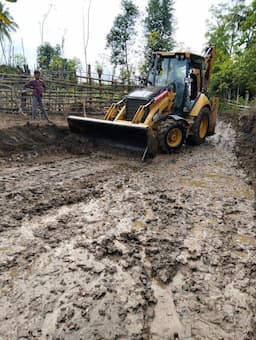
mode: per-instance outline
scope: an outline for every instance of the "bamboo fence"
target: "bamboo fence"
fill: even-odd
[[[247,111],[251,109],[251,105],[248,105],[248,102],[247,105],[240,104],[240,103],[234,100],[226,99],[225,102],[226,105],[232,109],[235,109],[237,111]]]
[[[73,114],[87,115],[92,114],[100,114],[104,113],[111,103],[118,101],[134,88],[140,86],[135,84],[129,85],[118,82],[113,82],[109,80],[80,76],[76,77],[76,81],[68,81],[61,79],[44,79],[47,89],[44,95],[44,102],[49,114],[60,114],[64,115]],[[29,89],[24,89],[24,84],[32,78],[27,75],[13,75],[0,73],[0,112],[5,113],[22,114],[27,115],[31,114],[32,108],[32,91]]]

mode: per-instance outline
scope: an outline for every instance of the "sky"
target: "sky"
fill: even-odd
[[[17,32],[12,35],[15,54],[24,54],[31,69],[35,69],[36,65],[36,49],[42,42],[49,42],[53,47],[57,44],[61,45],[64,38],[64,56],[67,58],[76,58],[80,59],[81,63],[85,64],[83,36],[87,37],[88,27],[87,13],[90,0],[75,0],[71,1],[57,0],[18,0],[17,3],[5,3],[14,20],[19,26]],[[176,21],[176,25],[175,40],[191,50],[200,54],[205,44],[205,34],[207,31],[207,26],[206,21],[209,16],[209,10],[211,6],[224,1],[218,0],[175,0],[174,7],[174,14]],[[91,4],[89,26],[89,37],[87,51],[87,60],[95,70],[96,61],[103,65],[103,68],[109,68],[109,58],[110,52],[105,49],[106,45],[106,36],[109,32],[113,24],[114,19],[121,11],[121,0],[91,0]],[[142,43],[139,33],[132,51],[134,55],[134,64],[137,65],[142,54]],[[134,0],[134,3],[138,6],[143,18],[148,0]],[[142,18],[138,25],[139,30],[143,27]]]

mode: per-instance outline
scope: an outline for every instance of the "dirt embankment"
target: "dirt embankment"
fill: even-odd
[[[57,120],[59,121],[48,124],[43,121],[32,123],[28,121],[18,125],[12,124],[10,127],[0,128],[0,163],[5,164],[9,162],[26,162],[28,161],[35,162],[39,159],[47,161],[47,157],[61,157],[68,155],[86,154],[91,152],[91,143],[85,138],[75,135],[71,136],[65,120]]]
[[[236,153],[240,161],[240,165],[244,168],[251,177],[252,182],[256,192],[256,107],[248,114],[241,115],[236,128],[237,134],[237,140],[236,145],[237,143]]]
[[[242,157],[242,139],[227,122],[219,122],[216,135],[208,139],[203,145],[196,147],[184,146],[179,154],[161,155],[146,163],[141,163],[138,157],[120,152],[104,152],[96,148],[84,138],[77,136],[70,136],[65,124],[47,125],[43,123],[15,126],[1,131],[0,150],[1,154],[0,173],[0,234],[0,339],[117,339],[192,340],[197,339],[254,340],[256,332],[256,256],[254,195],[249,177],[238,163],[236,155],[240,151]]]
[[[233,128],[236,133],[235,144],[234,150],[239,161],[239,165],[243,168],[248,175],[248,180],[254,188],[256,193],[256,128],[256,106],[248,112],[240,113],[234,112],[220,113],[220,119],[228,124]]]

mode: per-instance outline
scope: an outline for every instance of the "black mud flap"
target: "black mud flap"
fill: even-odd
[[[157,151],[156,141],[149,127],[136,124],[128,124],[100,119],[79,117],[75,116],[70,116],[66,119],[68,120],[69,128],[72,133],[76,133],[84,135],[93,140],[96,144],[107,145],[142,153],[142,160],[154,157]]]

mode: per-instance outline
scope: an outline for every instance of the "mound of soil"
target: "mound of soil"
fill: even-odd
[[[88,154],[90,145],[89,141],[82,136],[70,134],[68,127],[64,126],[58,126],[54,124],[49,125],[33,124],[28,122],[21,126],[13,126],[1,129],[0,138],[0,156],[3,161],[7,159],[12,160],[21,159],[27,156],[30,158],[41,155],[50,154],[61,154],[65,153],[80,154]]]
[[[248,113],[241,114],[239,120],[234,120],[233,124],[237,132],[236,147],[236,153],[239,159],[241,167],[244,168],[250,177],[250,180],[254,187],[256,192],[256,156],[255,158],[256,152],[256,107]]]
[[[50,146],[54,144],[65,137],[68,133],[67,129],[61,128],[54,125],[43,126],[37,125],[33,125],[28,122],[23,126],[18,127],[16,126],[1,130],[0,139],[0,154],[4,155],[27,150],[33,150],[37,146]]]

